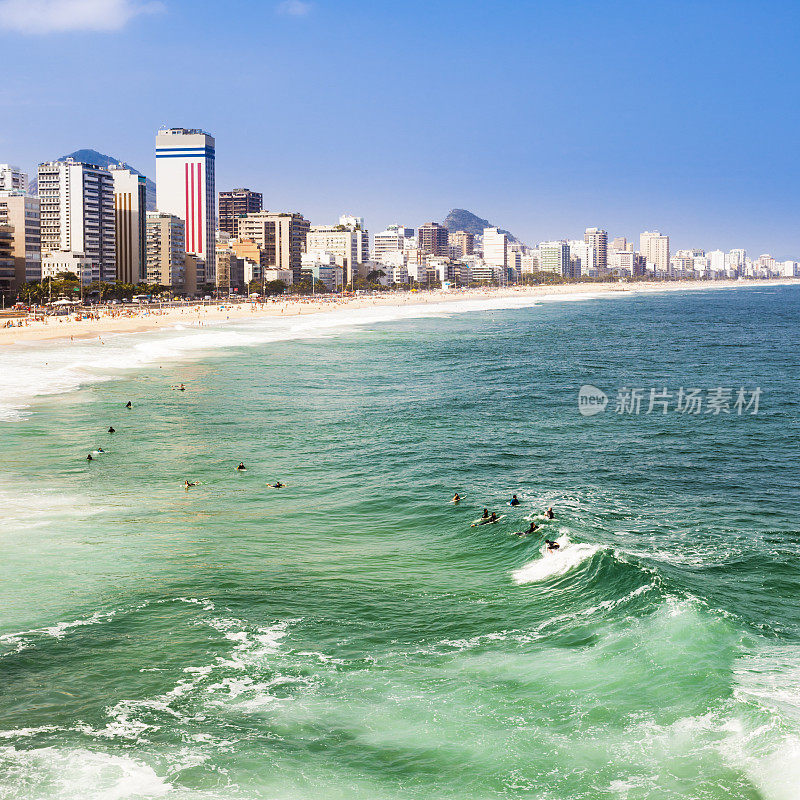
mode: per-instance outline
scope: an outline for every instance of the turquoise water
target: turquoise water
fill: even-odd
[[[800,511],[798,435],[800,288],[757,289],[593,298],[572,302],[497,302],[249,323],[2,350],[4,382],[0,395],[0,799],[76,798],[363,799],[512,798],[610,800],[793,800],[800,797]],[[618,388],[761,387],[758,415],[615,414]],[[558,517],[542,531],[565,546],[557,555],[542,555],[543,536],[511,536],[550,504]],[[605,413],[585,418],[578,413],[577,392],[584,383],[603,388],[612,398]],[[470,527],[485,506],[507,516],[496,525]],[[86,454],[99,445],[108,451],[87,464]],[[504,505],[513,492],[523,501],[517,510]],[[458,507],[447,503],[456,490],[466,497]],[[201,485],[185,492],[186,477]]]

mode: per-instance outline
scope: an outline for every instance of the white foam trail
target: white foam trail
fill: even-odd
[[[600,546],[584,543],[572,543],[567,536],[563,535],[556,540],[560,547],[557,551],[549,551],[544,544],[541,551],[541,558],[535,560],[512,572],[512,576],[516,584],[525,584],[535,582],[541,582],[565,574],[591,557],[600,550]]]

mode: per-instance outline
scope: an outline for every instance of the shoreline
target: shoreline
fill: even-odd
[[[635,284],[612,282],[525,286],[456,290],[436,290],[401,293],[391,293],[349,298],[312,297],[276,298],[271,300],[229,303],[222,301],[211,304],[161,309],[155,308],[138,309],[131,315],[132,309],[112,309],[98,317],[78,320],[72,316],[52,317],[42,320],[24,320],[22,326],[0,327],[0,346],[52,340],[85,340],[107,334],[128,334],[170,329],[179,326],[191,329],[261,318],[277,318],[376,307],[423,306],[432,303],[460,302],[515,298],[549,298],[567,295],[650,294],[671,292],[800,285],[800,277],[769,280],[746,280],[659,282]]]

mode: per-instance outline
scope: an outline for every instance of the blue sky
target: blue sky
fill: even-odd
[[[364,216],[373,231],[393,221],[414,225],[443,218],[451,207],[465,207],[507,228],[531,244],[544,238],[580,237],[586,225],[637,238],[639,231],[656,227],[672,236],[672,247],[747,248],[750,253],[800,258],[797,191],[800,163],[797,156],[800,2],[645,2],[542,0],[538,2],[358,2],[323,0],[192,2],[185,0],[0,0],[0,46],[4,72],[0,88],[0,159],[34,170],[36,163],[87,146],[121,158],[153,176],[155,132],[161,125],[203,127],[217,137],[217,189],[244,185],[263,192],[266,208],[302,211],[316,223],[330,222],[344,212]]]

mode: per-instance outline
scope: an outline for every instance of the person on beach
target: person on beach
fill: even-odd
[[[554,513],[552,507],[549,507],[545,513],[545,517],[549,520],[555,519],[554,518]]]
[[[240,471],[245,470],[247,469],[243,463],[244,462],[240,462],[236,469]]]
[[[516,506],[520,504],[520,502],[518,499],[516,494],[513,494],[512,498],[509,502],[510,507],[511,506]]]

